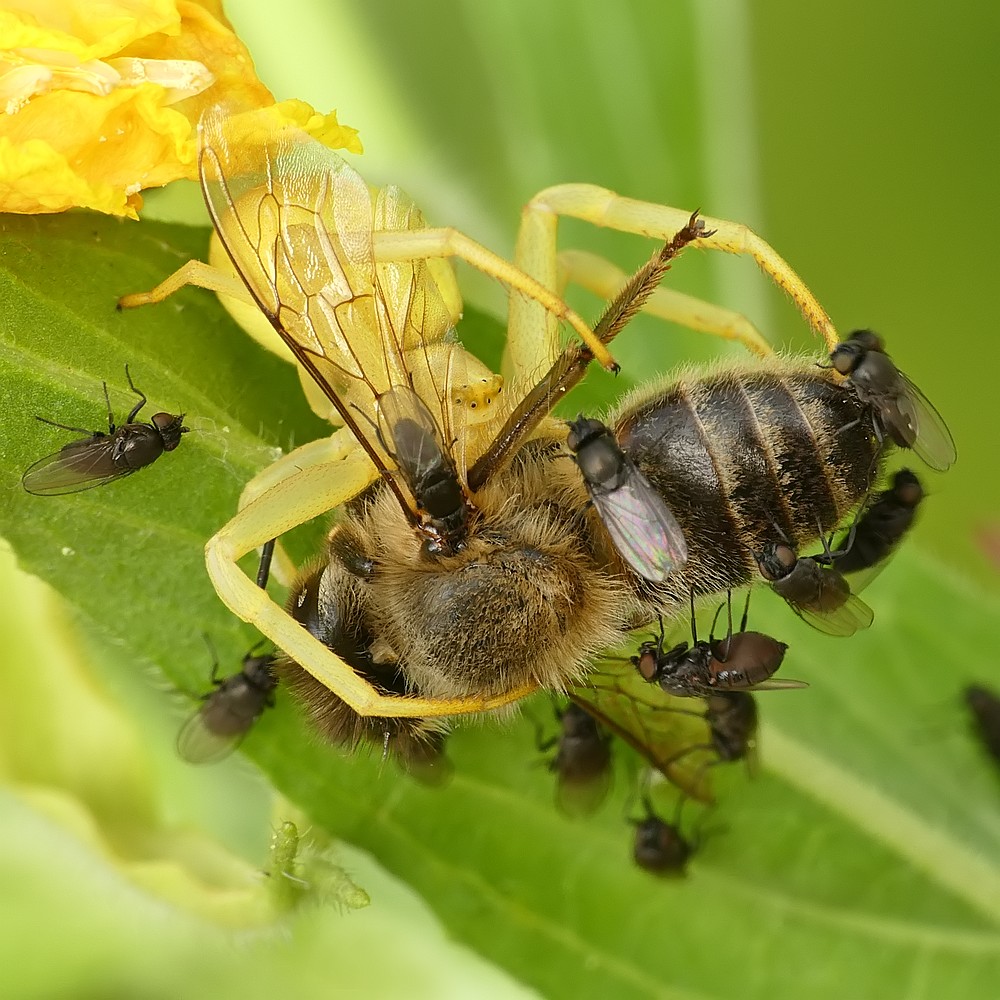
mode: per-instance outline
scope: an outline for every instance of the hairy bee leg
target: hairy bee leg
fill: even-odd
[[[382,262],[397,262],[445,257],[457,257],[536,303],[553,318],[553,325],[557,318],[569,324],[591,351],[598,362],[608,370],[617,371],[618,367],[608,350],[577,313],[568,307],[554,291],[514,265],[495,254],[454,228],[436,228],[404,231],[379,231],[372,234],[376,261]],[[521,297],[511,296],[511,309]]]
[[[773,355],[773,349],[756,327],[742,314],[672,289],[659,287],[642,306],[642,311],[699,332],[705,332],[725,339],[737,341],[752,353],[764,357]],[[621,289],[629,275],[604,258],[584,251],[566,250],[559,253],[557,258],[559,293],[569,283],[580,285],[605,300],[610,300]]]
[[[315,464],[285,477],[245,507],[206,544],[206,562],[210,578],[224,604],[238,617],[254,626],[320,682],[362,716],[433,717],[490,711],[516,701],[537,689],[533,684],[496,696],[439,701],[420,698],[382,695],[305,629],[251,580],[236,563],[243,555],[287,531],[348,501],[376,479],[376,472],[366,457],[358,455],[333,464]]]
[[[190,260],[148,292],[133,293],[121,297],[117,304],[119,309],[128,309],[161,302],[185,286],[195,286],[231,296],[244,304],[258,308],[246,286],[238,277],[227,274],[199,260]]]
[[[671,237],[689,223],[691,215],[688,211],[623,197],[607,189],[587,184],[568,184],[548,188],[537,194],[523,210],[515,257],[516,265],[549,288],[557,288],[556,235],[558,216],[570,216],[607,228],[662,239]],[[799,276],[773,248],[745,225],[702,215],[707,235],[699,240],[699,246],[752,257],[764,272],[791,297],[801,314],[832,350],[841,339],[827,313]],[[551,324],[547,325],[546,342],[532,347],[531,340],[537,341],[537,326],[525,325],[520,319],[516,334],[527,341],[524,352],[528,361],[535,365],[554,357]],[[531,323],[538,324],[537,309]],[[529,303],[524,312],[532,312]]]

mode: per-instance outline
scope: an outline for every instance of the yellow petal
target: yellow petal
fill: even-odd
[[[0,11],[0,85],[0,167],[0,211],[50,212],[78,206],[134,217],[141,204],[140,190],[196,174],[196,125],[204,108],[219,102],[238,109],[272,105],[273,97],[256,76],[252,60],[214,0],[113,0],[96,5],[86,0],[52,0],[36,3],[31,12]]]

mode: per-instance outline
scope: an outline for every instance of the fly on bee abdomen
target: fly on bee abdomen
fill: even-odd
[[[869,416],[853,391],[820,369],[725,370],[699,379],[683,379],[649,394],[629,398],[613,423],[620,447],[668,503],[682,527],[688,547],[688,563],[661,587],[636,582],[658,610],[669,613],[671,601],[687,601],[689,587],[699,596],[750,584],[757,572],[754,550],[779,537],[804,545],[836,527],[863,499],[880,467],[880,447]]]

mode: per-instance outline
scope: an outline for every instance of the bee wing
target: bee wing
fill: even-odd
[[[621,486],[607,492],[591,491],[592,500],[618,552],[636,573],[650,581],[661,582],[687,561],[687,545],[680,525],[660,495],[637,467],[626,458],[629,467],[627,479]]]
[[[242,741],[247,731],[222,734],[212,731],[206,723],[205,713],[208,707],[207,703],[186,720],[178,734],[176,744],[178,754],[185,761],[192,764],[211,764],[222,760],[234,751]]]
[[[39,459],[23,473],[22,482],[24,489],[31,494],[45,496],[68,494],[93,488],[130,475],[135,469],[116,468],[112,458],[114,438],[106,434],[69,443],[59,451]]]
[[[712,801],[707,764],[716,758],[710,748],[710,739],[699,701],[671,697],[656,685],[652,685],[642,679],[629,660],[615,661],[609,659],[603,662],[600,670],[592,671],[583,682],[571,686],[568,693],[570,698],[598,720],[607,730],[619,736],[666,778],[690,797],[708,803]]]
[[[375,400],[396,386],[417,386],[439,425],[445,425],[446,396],[440,362],[427,345],[445,340],[453,325],[434,276],[422,261],[376,264],[375,235],[425,228],[420,212],[395,187],[374,192],[338,155],[300,129],[282,122],[267,109],[227,117],[218,107],[207,113],[201,123],[200,175],[203,192],[222,243],[257,302],[289,349],[328,397],[381,472],[386,470],[386,457],[375,432]]]
[[[792,601],[787,602],[797,615],[817,630],[831,636],[845,637],[855,634],[858,630],[870,627],[874,617],[872,609],[853,593],[838,608],[831,610],[819,611],[797,604]]]
[[[957,452],[953,437],[945,422],[936,409],[916,385],[915,385],[900,371],[900,378],[904,386],[904,392],[896,403],[898,411],[915,433],[912,449],[930,468],[939,471],[946,471],[956,460]]]

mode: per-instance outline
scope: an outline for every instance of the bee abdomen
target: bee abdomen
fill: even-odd
[[[631,402],[614,422],[617,441],[666,501],[683,528],[689,549],[687,580],[701,593],[741,586],[755,577],[757,567],[752,554],[766,542],[783,538],[796,547],[810,542],[836,527],[863,498],[878,467],[878,444],[867,417],[854,392],[821,369],[781,371],[760,370],[730,371],[693,380],[682,380]]]

